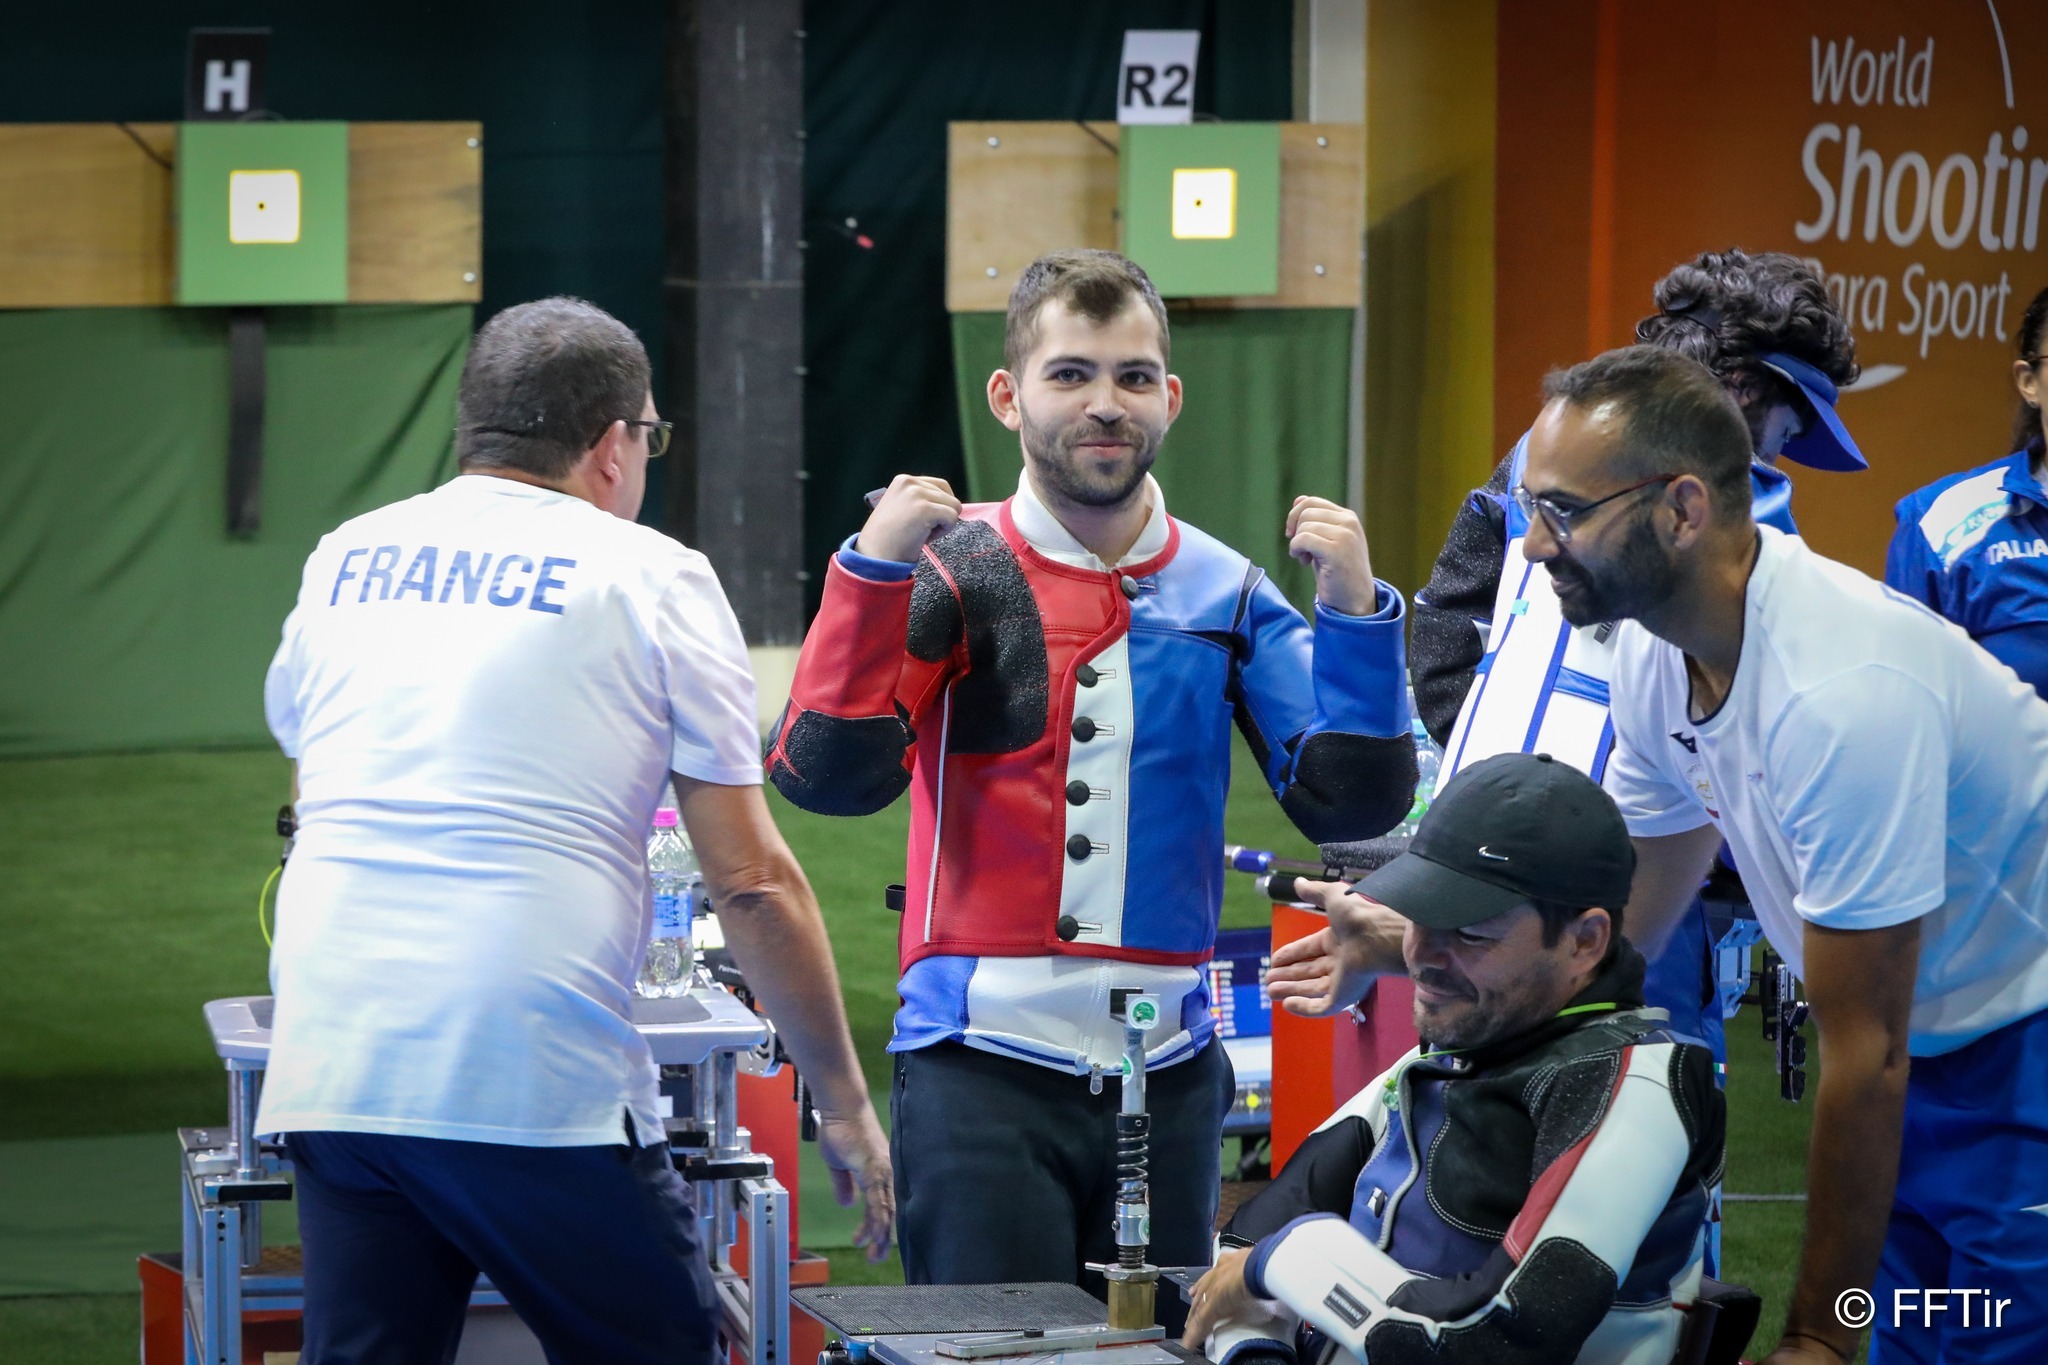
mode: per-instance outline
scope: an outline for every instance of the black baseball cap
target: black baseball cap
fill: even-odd
[[[1531,899],[1618,910],[1627,902],[1635,865],[1633,845],[1616,804],[1590,777],[1546,754],[1507,753],[1489,758],[1458,772],[1426,811],[1407,851],[1357,884],[1355,890],[1427,928],[1460,929],[1502,914]]]

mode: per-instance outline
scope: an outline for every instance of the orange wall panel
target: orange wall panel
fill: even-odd
[[[1897,498],[1940,475],[2007,454],[2014,330],[2028,298],[2048,281],[2048,90],[2037,55],[2048,46],[2048,8],[2006,0],[1934,7],[1903,0],[1704,0],[1681,6],[1598,0],[1501,0],[1499,24],[1496,429],[1503,450],[1534,416],[1543,371],[1584,358],[1594,340],[1624,345],[1664,271],[1705,249],[1781,250],[1817,260],[1850,313],[1867,386],[1845,396],[1840,411],[1873,463],[1864,475],[1795,470],[1795,516],[1817,550],[1879,574]],[[1922,165],[1929,191],[1946,170],[1944,218],[1918,214]],[[1847,144],[1853,135],[1861,155],[1847,222],[1842,213]],[[1995,179],[1998,197],[1986,217],[1981,185]],[[1881,177],[1876,220],[1867,216],[1874,173]],[[2021,141],[2023,167],[1999,163]],[[1601,53],[1612,53],[1604,100]]]

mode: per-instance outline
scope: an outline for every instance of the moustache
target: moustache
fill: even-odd
[[[1562,587],[1568,585],[1582,588],[1591,586],[1591,576],[1581,567],[1564,560],[1553,560],[1545,564],[1546,570],[1552,578],[1554,587]]]
[[[1435,969],[1421,969],[1410,974],[1414,982],[1442,994],[1450,994],[1468,998],[1473,994],[1465,983],[1445,972]]]
[[[1109,426],[1091,421],[1076,425],[1061,432],[1058,438],[1060,447],[1069,451],[1075,450],[1084,442],[1096,440],[1115,440],[1139,452],[1147,449],[1150,442],[1150,432],[1126,420]]]

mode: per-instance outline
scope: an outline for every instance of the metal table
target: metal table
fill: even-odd
[[[669,1120],[670,1146],[679,1167],[697,1190],[707,1232],[706,1249],[727,1342],[750,1365],[789,1365],[788,1194],[767,1156],[752,1152],[750,1134],[737,1122],[737,1075],[774,1073],[773,1029],[724,988],[701,978],[681,998],[633,1000],[632,1017],[661,1070],[663,1094],[673,1097],[679,1117]],[[271,1043],[272,997],[250,996],[208,1001],[203,1012],[228,1079],[228,1127],[180,1129],[186,1365],[241,1365],[243,1310],[302,1310],[303,1282],[296,1256],[262,1246],[262,1205],[292,1198],[290,1163],[280,1145],[256,1140],[254,1124]],[[470,1299],[473,1306],[504,1306],[504,1296],[481,1277]],[[741,1223],[747,1228],[747,1266],[735,1266],[730,1259]]]

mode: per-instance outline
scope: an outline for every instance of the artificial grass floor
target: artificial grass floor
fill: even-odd
[[[287,765],[273,750],[0,761],[0,1055],[0,1140],[152,1132],[221,1121],[224,1085],[199,1012],[206,999],[268,992],[266,949],[256,925],[256,893],[278,858],[273,814],[287,793]],[[883,887],[902,880],[908,805],[863,819],[831,819],[797,811],[770,791],[776,817],[815,886],[832,932],[850,1024],[872,1088],[886,1094],[886,1042],[895,1005],[897,917],[882,906]],[[1314,856],[1261,786],[1242,749],[1227,825],[1238,842]],[[1270,916],[1248,878],[1230,879],[1224,923],[1257,926]]]
[[[266,952],[255,922],[256,891],[277,857],[272,817],[286,790],[286,763],[273,751],[247,750],[0,761],[0,1288],[0,1295],[133,1285],[133,1254],[176,1245],[174,1127],[220,1123],[226,1091],[198,1010],[205,999],[266,991]],[[854,1038],[876,1095],[886,1095],[886,1042],[894,1006],[896,917],[881,906],[882,886],[901,879],[907,813],[902,806],[863,820],[833,820],[798,812],[771,795],[779,822],[815,885],[832,933]],[[1752,1193],[1802,1189],[1807,1109],[1779,1102],[1751,1012],[1735,1021],[1728,1187]],[[10,1359],[116,1359],[82,1343],[74,1354],[15,1356],[17,1345],[46,1336],[55,1344],[118,1322],[125,1359],[133,1359],[133,1297],[0,1297],[0,1335]],[[1728,1273],[1766,1293],[1766,1331],[1780,1318],[1803,1210],[1797,1205],[1736,1205],[1727,1214]],[[1265,791],[1241,746],[1226,827],[1236,842],[1312,857]],[[804,1241],[820,1247],[843,1244],[855,1223],[827,1197],[814,1162],[802,1178]],[[1229,879],[1224,924],[1264,925],[1270,913],[1245,877]],[[67,1235],[72,1278],[59,1280],[47,1258]],[[47,1139],[130,1137],[131,1141],[74,1147]]]

